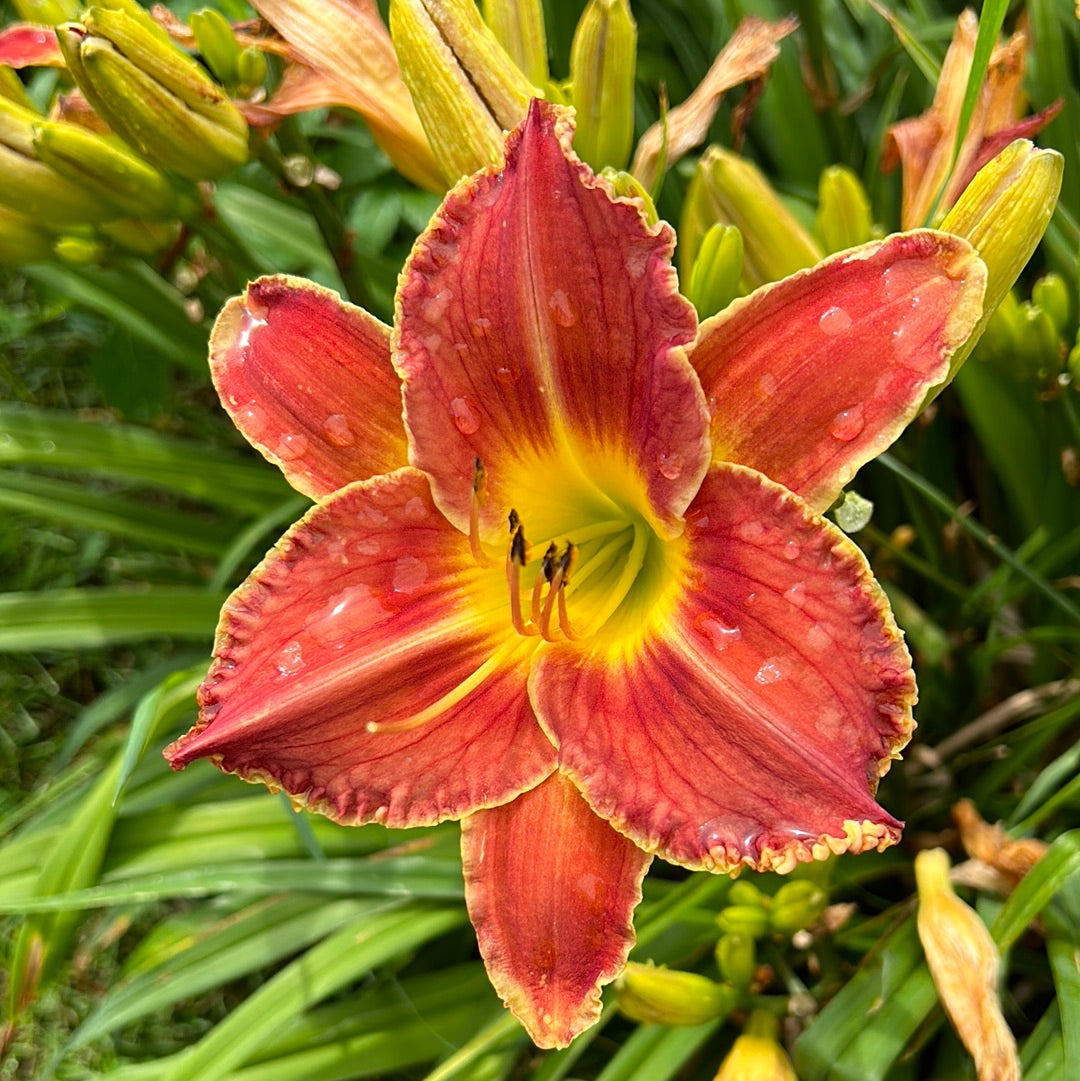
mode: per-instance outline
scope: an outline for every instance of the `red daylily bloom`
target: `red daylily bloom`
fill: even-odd
[[[875,784],[910,736],[915,685],[903,639],[859,549],[819,515],[855,470],[897,435],[979,315],[985,269],[964,240],[927,231],[898,236],[835,258],[746,298],[699,328],[669,265],[675,236],[666,224],[648,227],[635,202],[619,199],[570,152],[572,129],[565,111],[537,102],[508,139],[505,162],[458,184],[417,243],[400,279],[394,330],[314,284],[278,277],[255,282],[221,314],[212,342],[212,373],[225,406],[248,439],[317,502],[225,604],[197,726],[165,752],[177,769],[202,756],[342,822],[411,826],[462,818],[466,899],[493,984],[540,1046],[563,1046],[599,1016],[599,987],[617,975],[633,942],[632,915],[652,853],[692,869],[790,869],[799,861],[894,844],[902,825],[874,801]]]

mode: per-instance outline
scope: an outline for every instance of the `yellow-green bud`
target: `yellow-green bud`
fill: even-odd
[[[631,1019],[646,1024],[694,1026],[725,1015],[737,1006],[738,996],[733,989],[698,974],[630,962],[616,983],[616,999],[620,1010]]]
[[[12,4],[19,19],[23,21],[43,25],[53,26],[75,17],[80,5],[79,0],[12,0]]]
[[[256,46],[246,46],[240,53],[237,59],[236,72],[236,82],[243,92],[249,93],[256,88],[262,86],[267,76],[268,69],[265,55]]]
[[[1016,354],[1024,375],[1042,380],[1059,369],[1062,357],[1062,343],[1053,321],[1047,312],[1029,302],[1022,302],[1019,307],[1019,315],[1016,326]]]
[[[1049,273],[1036,281],[1032,289],[1032,302],[1049,315],[1059,333],[1064,334],[1069,326],[1070,304],[1069,289],[1064,279],[1058,273]]]
[[[611,184],[613,190],[616,195],[640,200],[642,211],[649,225],[655,225],[659,219],[654,203],[650,195],[633,175],[623,170],[618,170],[611,167],[606,167],[600,171],[600,175]]]
[[[687,194],[679,234],[687,249],[683,257],[692,264],[708,227],[717,222],[736,226],[742,235],[744,250],[742,282],[748,289],[786,277],[798,270],[815,264],[825,256],[822,249],[779,197],[756,166],[724,148],[713,146],[702,157]]]
[[[0,96],[0,203],[20,213],[52,226],[102,221],[120,215],[114,203],[103,201],[100,196],[57,172],[52,166],[38,159],[34,146],[34,130],[43,119],[40,115]]]
[[[868,196],[858,176],[844,165],[834,165],[824,169],[819,182],[819,202],[814,230],[829,254],[860,245],[873,238],[873,220]]]
[[[969,239],[986,264],[988,273],[982,317],[967,342],[953,354],[946,383],[951,380],[982,334],[993,312],[1011,288],[1045,232],[1056,205],[1062,179],[1063,159],[1057,151],[1036,149],[1030,141],[1017,139],[980,170],[942,221],[940,229]],[[928,401],[941,388],[934,388],[927,397]]]
[[[1080,344],[1073,346],[1068,356],[1067,368],[1071,381],[1073,385],[1080,385]],[[1069,393],[1070,389],[1066,388],[1064,393]]]
[[[717,915],[716,922],[722,932],[742,934],[755,939],[764,936],[769,931],[769,915],[764,908],[757,905],[729,905]]]
[[[743,241],[738,228],[731,225],[714,224],[705,234],[691,272],[686,295],[695,306],[699,319],[704,319],[726,308],[740,293],[739,285],[743,261]]]
[[[736,989],[742,991],[748,989],[753,979],[756,968],[756,954],[754,938],[740,933],[727,933],[719,939],[715,948],[715,956],[719,970],[724,979]]]
[[[211,179],[245,162],[248,156],[247,126],[240,112],[195,61],[147,24],[127,11],[90,7],[81,24],[67,24],[57,29],[57,38],[70,70],[88,100],[113,130],[154,164],[190,179]]]
[[[188,21],[200,54],[217,79],[226,84],[233,85],[238,81],[238,61],[241,50],[231,26],[221,13],[214,9],[208,8],[193,13]]]
[[[827,902],[827,894],[819,885],[807,880],[796,880],[784,884],[773,898],[773,904],[770,914],[770,923],[773,931],[780,934],[790,935],[814,923],[821,915]]]
[[[571,48],[570,69],[572,101],[576,111],[575,151],[595,169],[610,165],[616,168],[624,168],[629,161],[633,140],[633,88],[635,73],[637,31],[627,0],[590,0],[578,23]]]
[[[390,0],[390,30],[402,72],[435,157],[446,179],[451,183],[486,166],[502,161],[503,133],[524,118],[530,98],[543,96],[520,70],[482,19],[473,0]]]
[[[748,1020],[743,1034],[736,1039],[713,1081],[799,1081],[789,1058],[777,1039],[777,1021],[763,1011],[755,1011]]]
[[[149,218],[172,218],[178,215],[179,200],[176,190],[163,174],[132,153],[118,140],[98,135],[76,124],[41,121],[34,128],[34,145],[40,159],[105,202],[115,204],[119,216],[141,216]]]
[[[34,220],[0,205],[0,265],[14,267],[48,260],[52,254],[53,244],[53,237],[38,226]]]
[[[1019,301],[1011,290],[1004,298],[987,323],[986,329],[975,351],[975,357],[981,361],[993,363],[1009,375],[1015,375],[1015,354],[1017,346],[1017,329],[1019,318]]]
[[[137,254],[149,256],[160,252],[175,242],[180,228],[179,222],[148,221],[137,219],[126,218],[102,224],[98,230],[122,248]]]
[[[10,67],[0,64],[0,97],[13,102],[27,109],[33,109],[33,104],[21,80],[14,70]]]
[[[57,257],[63,262],[76,266],[90,265],[101,262],[103,258],[107,253],[107,246],[100,238],[88,236],[71,235],[59,238],[55,243],[54,250]]]
[[[728,902],[736,905],[750,905],[767,906],[771,899],[751,882],[744,878],[741,878],[732,883],[728,893]]]
[[[535,87],[545,87],[549,80],[546,32],[542,0],[483,0],[483,13],[485,21],[511,58]]]

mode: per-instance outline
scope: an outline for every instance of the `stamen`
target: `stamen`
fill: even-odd
[[[547,642],[556,641],[551,632],[551,618],[558,599],[562,597],[562,590],[568,578],[569,570],[576,551],[574,545],[569,541],[550,579],[549,590],[538,625],[542,636]],[[564,623],[565,599],[560,606],[560,627]]]
[[[398,720],[383,722],[368,721],[365,726],[367,732],[374,734],[384,734],[399,733],[415,729],[437,718],[459,703],[482,684],[497,668],[516,643],[512,641],[494,651],[490,658],[460,683],[429,706],[409,717]]]
[[[506,560],[506,574],[512,623],[519,636],[529,636],[537,633],[535,628],[525,623],[521,609],[520,594],[520,572],[527,562],[527,547],[522,526],[515,511],[511,511],[509,521],[513,533]]]
[[[565,596],[565,588],[568,580],[569,570],[576,553],[575,546],[569,543],[560,562],[560,571],[563,576],[557,594],[557,599],[559,626],[567,639],[574,640],[579,637],[570,625]]]
[[[546,550],[534,582],[531,601],[531,610],[532,622],[536,625],[540,625],[542,608],[541,599],[544,582],[551,582],[554,571],[555,556],[557,551],[555,543],[551,542]]]
[[[470,549],[474,559],[479,565],[486,566],[490,565],[490,561],[484,552],[479,538],[479,516],[480,508],[486,496],[486,471],[478,455],[474,460],[474,473],[470,511],[469,539]]]

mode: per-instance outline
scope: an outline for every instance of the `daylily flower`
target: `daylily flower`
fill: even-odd
[[[315,284],[275,276],[254,283],[222,312],[211,340],[211,369],[224,405],[249,440],[317,503],[226,602],[196,726],[165,752],[176,769],[206,755],[223,769],[286,791],[298,803],[342,822],[416,826],[461,818],[466,901],[493,984],[540,1046],[563,1046],[599,1016],[599,987],[619,974],[633,940],[632,915],[653,852],[691,870],[790,869],[799,861],[892,845],[902,825],[873,799],[878,780],[910,736],[915,685],[903,639],[859,549],[819,515],[853,473],[900,432],[979,315],[984,268],[965,240],[928,231],[898,236],[831,260],[737,302],[699,328],[669,263],[675,235],[667,224],[648,225],[635,201],[620,199],[571,152],[572,126],[566,111],[537,101],[507,141],[504,161],[456,185],[416,245],[400,277],[393,330]]]

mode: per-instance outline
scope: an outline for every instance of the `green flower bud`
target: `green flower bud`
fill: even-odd
[[[715,224],[705,233],[690,275],[687,297],[694,305],[701,320],[726,308],[740,293],[739,284],[743,262],[743,243],[741,234],[735,226]]]
[[[953,354],[946,383],[951,380],[982,334],[993,312],[1007,294],[1044,234],[1054,210],[1061,186],[1063,159],[1057,151],[1036,149],[1030,141],[1017,139],[980,170],[942,221],[940,228],[968,239],[987,265],[988,275],[982,317],[967,342]],[[939,386],[928,393],[927,402],[939,391]]]
[[[531,82],[538,87],[545,87],[549,80],[546,33],[542,0],[483,0],[482,10],[485,21],[511,58]]]
[[[827,902],[827,894],[820,886],[808,880],[795,880],[784,884],[773,898],[773,905],[770,915],[771,930],[779,934],[790,935],[814,923],[821,915]]]
[[[715,950],[715,957],[721,974],[727,982],[740,991],[748,989],[753,979],[756,968],[756,954],[754,938],[740,933],[729,933],[722,936],[717,943]]]
[[[619,196],[637,199],[641,201],[643,213],[649,225],[655,225],[659,219],[654,203],[650,195],[633,175],[623,170],[617,170],[610,166],[600,170],[600,175],[611,184],[615,194]]]
[[[630,962],[616,982],[616,1000],[620,1010],[628,1017],[641,1023],[692,1026],[726,1015],[737,1005],[738,995],[733,989],[698,974]]]
[[[738,905],[750,905],[767,906],[771,899],[751,882],[744,878],[740,878],[731,884],[728,895],[729,902]]]
[[[1080,343],[1073,347],[1069,353],[1067,363],[1067,370],[1073,385],[1080,385]],[[1065,393],[1069,393],[1069,388],[1065,388]]]
[[[764,908],[757,905],[729,905],[716,916],[716,922],[723,933],[734,933],[744,935],[753,939],[760,938],[769,931],[769,915]]]
[[[435,158],[449,183],[503,159],[503,133],[524,118],[530,98],[543,96],[518,68],[481,17],[473,0],[390,0],[390,30],[402,72]]]
[[[57,240],[54,247],[55,254],[61,261],[74,266],[92,265],[101,262],[108,250],[107,246],[100,238],[88,236],[73,235],[61,237]]]
[[[207,8],[192,14],[188,21],[200,53],[207,65],[220,82],[233,86],[238,80],[238,61],[241,50],[231,26],[221,13],[214,9]]]
[[[1022,302],[1019,307],[1019,316],[1017,322],[1016,356],[1022,373],[1028,377],[1043,380],[1059,369],[1062,357],[1062,344],[1057,329],[1048,313],[1030,302]]]
[[[114,131],[155,165],[194,180],[214,178],[248,160],[247,126],[241,114],[194,60],[173,46],[167,38],[127,11],[90,7],[82,24],[67,24],[57,29],[57,38],[70,70],[88,100]]]
[[[1036,281],[1032,289],[1032,302],[1049,315],[1060,335],[1064,334],[1069,326],[1070,304],[1069,289],[1064,279],[1059,274],[1049,273]]]
[[[236,81],[241,90],[248,93],[258,87],[262,86],[266,79],[268,70],[265,55],[256,46],[246,46],[240,53],[237,59],[236,72]]]
[[[53,248],[53,237],[42,229],[30,218],[0,205],[0,265],[12,267],[46,261],[51,257]]]
[[[744,250],[742,282],[749,289],[786,277],[798,270],[815,264],[825,256],[823,250],[782,201],[756,166],[725,149],[713,146],[702,157],[687,194],[679,233],[687,248],[683,257],[692,265],[707,229],[714,223],[735,225],[742,235]]]
[[[34,127],[34,145],[40,159],[105,202],[112,203],[118,210],[117,216],[140,216],[150,218],[175,218],[179,211],[179,199],[176,190],[163,174],[133,154],[118,140],[100,136],[76,124],[42,121]]]
[[[835,165],[824,169],[819,182],[819,202],[814,230],[829,254],[860,245],[873,238],[873,221],[869,200],[864,187],[856,174],[845,166]]]
[[[120,247],[139,255],[152,256],[164,250],[176,241],[180,226],[178,222],[147,221],[129,218],[125,218],[100,225],[98,230]]]
[[[633,88],[635,72],[637,31],[627,0],[590,0],[578,23],[571,48],[570,69],[572,100],[576,110],[577,125],[573,146],[580,157],[596,169],[608,165],[621,169],[629,162],[633,139]]]
[[[19,20],[42,25],[53,26],[75,17],[80,5],[79,0],[11,0]]]

